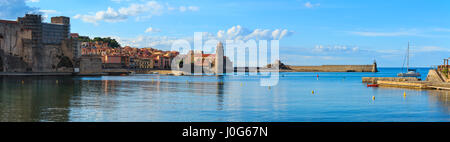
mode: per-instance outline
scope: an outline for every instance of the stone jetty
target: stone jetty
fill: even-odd
[[[364,84],[365,83],[377,83],[379,81],[384,81],[401,82],[406,82],[417,81],[421,81],[417,78],[413,77],[363,77],[362,79]]]
[[[426,81],[422,81],[417,78],[411,77],[365,77],[362,79],[363,83],[370,83],[377,84],[381,87],[395,87],[402,88],[423,89],[427,89],[446,90],[450,90],[450,79],[446,76],[441,73],[438,69],[432,69],[427,76],[427,80]]]

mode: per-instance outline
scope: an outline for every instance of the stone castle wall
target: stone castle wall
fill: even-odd
[[[40,16],[30,15],[26,15],[26,16],[15,21],[0,21],[0,62],[1,72],[73,72],[74,50],[73,43],[78,41],[69,38],[68,33],[69,25],[43,23],[39,20],[35,20]]]
[[[102,67],[102,60],[100,56],[93,56],[85,55],[80,58],[80,74],[90,74],[101,73],[103,72]]]
[[[26,70],[31,68],[32,58],[31,30],[22,30],[17,24],[11,23],[0,23],[0,59],[2,62],[2,72],[25,72]]]

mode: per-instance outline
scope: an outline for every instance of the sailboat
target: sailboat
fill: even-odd
[[[407,54],[406,56],[407,60],[406,58],[407,66],[407,72],[405,73],[403,72],[398,74],[397,76],[402,77],[420,77],[421,75],[420,73],[416,72],[418,70],[414,69],[410,69],[409,66],[410,50],[410,43],[408,42]],[[404,69],[404,65],[403,63],[403,67]]]

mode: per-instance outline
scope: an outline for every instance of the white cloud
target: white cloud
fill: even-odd
[[[199,7],[195,6],[190,6],[187,8],[191,11],[199,11]]]
[[[310,2],[307,2],[303,5],[307,8],[311,8],[318,7],[320,6],[320,3],[318,3],[314,4]]]
[[[120,14],[131,16],[136,16],[140,14],[146,12],[150,12],[146,14],[156,15],[161,14],[163,9],[163,5],[162,5],[155,1],[151,1],[144,4],[131,4],[129,7],[125,8],[120,8],[119,11]]]
[[[312,50],[315,52],[325,53],[328,52],[356,52],[360,51],[359,47],[353,46],[355,47],[341,46],[343,45],[328,46],[318,45]]]
[[[27,13],[33,13],[37,12],[38,8],[31,7],[27,5],[25,0],[0,0],[0,17],[2,17],[2,19],[14,19],[20,16],[24,16]]]
[[[81,15],[83,14],[77,14],[72,18],[79,19],[83,21],[88,23],[92,23],[98,25],[98,21],[113,22],[120,22],[125,21],[131,17],[135,17],[137,21],[138,20],[150,18],[155,15],[161,15],[166,9],[171,11],[176,9],[166,4],[164,5],[156,1],[150,1],[140,4],[132,4],[127,7],[122,7],[117,10],[113,8],[109,7],[104,11],[99,11],[95,13],[87,14]],[[198,11],[200,7],[194,6],[180,6],[179,9],[181,12],[190,11]],[[128,0],[113,0],[111,1],[121,3],[119,2],[130,1]]]
[[[73,17],[76,19],[80,19],[85,22],[96,24],[100,21],[111,22],[121,22],[126,20],[130,18],[131,17],[136,17],[136,20],[138,20],[151,17],[154,15],[159,15],[163,13],[164,7],[164,6],[159,3],[155,1],[151,1],[141,4],[131,4],[131,5],[127,7],[123,7],[116,10],[110,7],[105,11],[99,11],[94,14],[90,14],[86,15],[77,14],[77,15]]]
[[[216,35],[208,32],[203,32],[203,39],[206,40],[216,39],[217,40],[248,40],[252,39],[257,40],[279,40],[285,37],[292,36],[293,32],[286,29],[277,29],[273,30],[267,29],[261,29],[249,30],[238,25],[230,28],[226,30],[219,30]],[[165,49],[169,50],[173,42],[177,40],[182,39],[189,41],[191,44],[193,41],[193,37],[182,37],[182,38],[163,36],[141,36],[136,37],[132,38],[116,38],[122,46],[145,47],[153,47],[158,48]],[[158,32],[161,30],[150,27],[145,32]]]
[[[96,24],[98,24],[97,22],[102,20],[108,22],[117,22],[124,21],[129,18],[127,17],[130,16],[125,14],[117,11],[110,7],[107,7],[109,8],[105,11],[100,11],[98,12],[94,15],[77,15],[73,17],[76,19],[80,19],[84,21],[85,22]]]
[[[295,32],[284,29],[277,29],[273,30],[267,29],[261,29],[249,30],[240,26],[241,25],[237,25],[232,27],[227,30],[219,30],[217,33],[217,38],[221,40],[247,40],[251,39],[260,40],[279,40],[283,38],[284,37],[292,35]]]
[[[160,29],[157,29],[150,27],[146,29],[145,32],[145,33],[149,33],[160,32]]]
[[[195,6],[180,6],[179,9],[180,12],[193,11],[199,11],[199,7]],[[170,10],[173,10],[173,8],[171,7],[167,8]]]
[[[124,2],[128,2],[132,0],[110,0],[113,2],[119,3]]]
[[[36,3],[41,1],[39,0],[27,0],[27,2],[29,2]]]

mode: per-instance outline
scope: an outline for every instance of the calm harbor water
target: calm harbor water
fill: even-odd
[[[116,121],[199,122],[211,121],[228,122],[254,121],[259,122],[361,122],[371,121],[378,122],[442,121],[446,122],[450,121],[450,91],[419,90],[392,88],[368,88],[361,82],[361,78],[374,76],[385,77],[393,77],[402,70],[398,68],[381,68],[379,73],[280,73],[279,85],[269,88],[259,86],[260,78],[255,76],[235,76],[231,75],[222,77],[208,76],[171,76],[149,75],[122,76],[84,77],[0,77],[0,121],[96,121]],[[429,69],[418,69],[425,77]],[[402,96],[405,91],[406,97]],[[319,74],[319,79],[315,76]],[[372,100],[373,95],[376,99]]]

